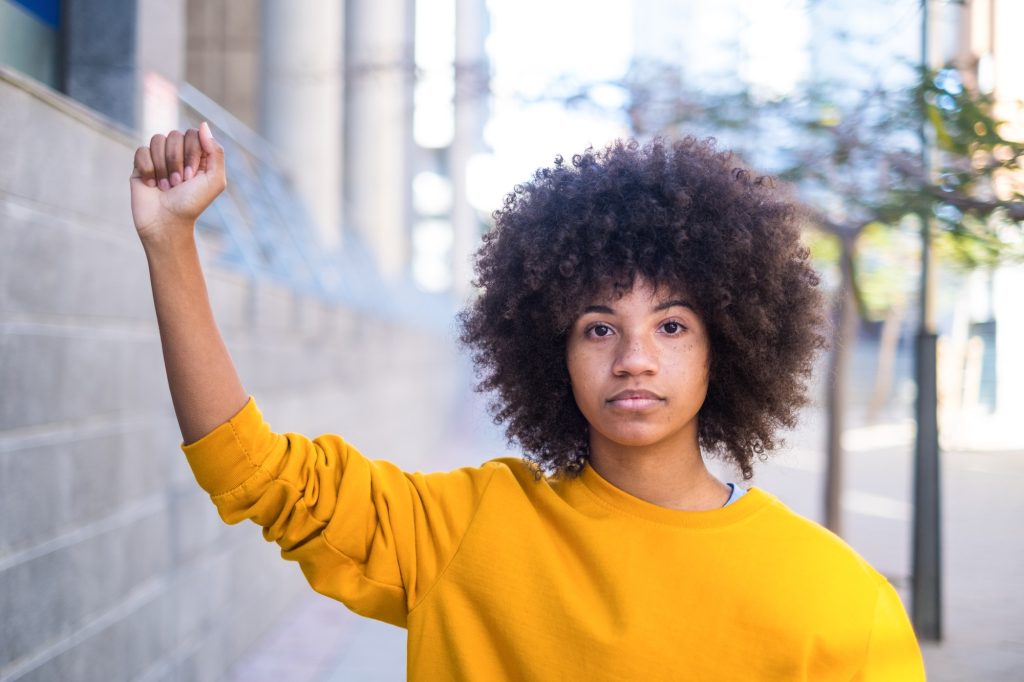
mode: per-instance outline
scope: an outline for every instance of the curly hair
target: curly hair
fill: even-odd
[[[807,384],[816,350],[825,345],[818,279],[800,239],[796,207],[765,177],[754,176],[712,140],[685,139],[675,141],[657,140],[642,146],[635,141],[617,141],[600,150],[587,149],[568,164],[560,157],[508,194],[476,256],[478,298],[460,314],[461,341],[471,352],[479,380],[477,390],[494,394],[491,409],[495,424],[504,424],[510,442],[518,441],[536,471],[575,476],[589,457],[588,424],[574,401],[566,360],[567,333],[586,305],[600,292],[627,293],[638,276],[655,286],[686,293],[707,326],[711,351],[708,394],[698,414],[698,441],[705,454],[733,461],[746,481],[753,476],[752,462],[780,444],[775,432],[795,425],[799,408],[807,403]]]

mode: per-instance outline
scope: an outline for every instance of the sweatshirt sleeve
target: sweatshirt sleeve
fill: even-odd
[[[922,682],[926,679],[921,652],[912,626],[897,592],[888,581],[883,580],[880,586],[864,666],[853,682],[881,682],[885,681]]]
[[[454,554],[497,467],[493,464],[435,474],[407,474],[388,462],[368,460],[337,435],[325,435],[311,440],[297,433],[273,433],[251,397],[239,413],[201,439],[182,448],[199,484],[209,493],[223,520],[231,525],[248,518],[263,527],[265,539],[279,543],[284,558],[297,561],[314,590],[343,602],[356,613],[405,627],[408,612],[429,589]]]

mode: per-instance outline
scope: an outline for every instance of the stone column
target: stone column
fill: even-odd
[[[352,0],[348,5],[346,44],[345,181],[346,225],[358,231],[374,256],[377,266],[387,280],[397,280],[408,270],[412,216],[411,187],[413,146],[412,131],[414,57],[413,48],[414,4],[413,0]]]
[[[471,260],[480,240],[480,220],[476,210],[469,202],[467,192],[468,173],[467,166],[471,158],[483,149],[483,129],[487,118],[489,83],[489,66],[485,49],[485,40],[488,33],[488,16],[484,0],[456,0],[455,113],[455,131],[450,151],[451,173],[453,188],[452,220],[454,233],[453,250],[453,291],[461,299],[471,291],[472,268]]]
[[[130,129],[142,128],[143,83],[147,73],[154,73],[173,85],[182,79],[184,71],[185,16],[185,0],[97,0],[93,2],[67,2],[63,4],[64,22],[63,88],[68,95]]]
[[[309,208],[324,246],[331,248],[340,245],[341,225],[343,98],[343,62],[344,14],[343,3],[333,0],[304,0],[300,3],[281,0],[264,0],[262,4],[262,42],[260,120],[260,132],[277,150],[299,194]]]

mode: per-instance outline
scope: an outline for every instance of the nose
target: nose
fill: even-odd
[[[627,376],[657,373],[658,365],[656,350],[650,340],[645,339],[640,336],[624,336],[617,349],[613,368],[613,373],[617,376]]]

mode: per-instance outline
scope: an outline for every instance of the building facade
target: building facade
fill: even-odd
[[[412,178],[416,170],[411,123],[413,72],[407,60],[414,11],[408,2],[319,2],[140,0],[0,2],[0,328],[0,680],[218,680],[308,588],[296,566],[285,563],[254,527],[225,527],[193,479],[177,446],[181,442],[166,386],[145,263],[130,217],[127,180],[135,148],[155,133],[208,120],[228,152],[229,188],[201,218],[198,235],[212,303],[245,385],[277,428],[308,433],[340,432],[369,455],[389,459],[409,469],[436,469],[483,461],[485,452],[463,452],[466,428],[488,432],[488,419],[469,410],[471,373],[455,352],[450,331],[453,297],[422,293],[411,280]]]

